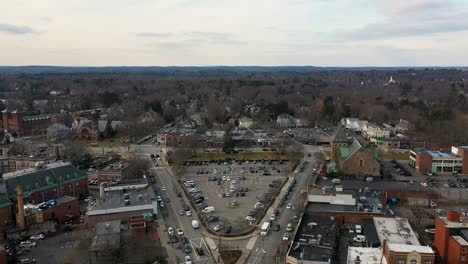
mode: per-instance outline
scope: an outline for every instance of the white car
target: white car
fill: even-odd
[[[186,211],[186,216],[191,216],[192,215],[191,211]]]
[[[162,191],[166,191],[166,187],[163,186],[162,189]]]
[[[274,214],[273,213],[270,217],[270,221],[274,221],[276,219],[276,215]]]
[[[179,236],[182,236],[184,234],[183,230],[179,229],[177,229],[177,232]]]
[[[283,241],[289,241],[289,236],[290,236],[288,232],[284,233],[284,234],[282,238]]]
[[[228,175],[226,178],[226,181],[230,181],[230,177]]]
[[[35,241],[25,240],[27,241],[23,241],[20,243],[20,247],[23,248],[32,248],[37,246],[36,242]]]
[[[160,202],[162,201],[162,197],[161,196],[157,196],[157,201]]]
[[[436,209],[436,211],[435,209],[436,213],[440,214],[444,212],[442,209]]]
[[[292,204],[290,203],[289,202],[286,208],[289,209],[293,208],[292,207]]]
[[[42,240],[46,237],[42,234],[37,234],[39,235],[34,235],[30,237],[30,240]]]
[[[190,256],[185,256],[185,264],[192,264],[192,261]]]
[[[425,182],[421,182],[421,186],[426,187],[429,185]]]
[[[171,227],[168,228],[168,233],[170,236],[174,235],[174,229]]]
[[[292,231],[292,223],[288,223],[287,226],[286,231],[288,231],[288,232]]]
[[[237,182],[238,181],[234,180],[233,179],[232,184],[236,184]]]
[[[427,228],[426,227],[425,232],[431,234],[435,234],[435,230],[436,232],[435,228]]]

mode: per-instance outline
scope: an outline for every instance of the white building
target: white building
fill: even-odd
[[[364,131],[363,131],[365,135],[370,138],[389,138],[391,135],[391,130],[377,125],[372,123],[368,123],[364,125]]]

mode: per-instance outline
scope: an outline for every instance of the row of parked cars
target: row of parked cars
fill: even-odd
[[[205,200],[205,198],[202,193],[200,189],[196,187],[196,185],[193,180],[188,179],[183,182],[185,188],[189,194],[191,199],[196,207],[200,210],[202,210],[209,206],[208,205]]]

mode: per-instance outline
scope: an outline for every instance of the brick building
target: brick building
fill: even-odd
[[[453,212],[449,212],[445,218],[440,216],[436,218],[436,230],[434,242],[440,256],[444,263],[455,264],[468,263],[468,222],[466,219],[462,219],[460,213]]]
[[[78,218],[80,215],[80,209],[79,202],[78,198],[69,196],[64,196],[55,200],[55,205],[43,209],[39,209],[38,206],[30,205],[26,205],[25,214],[25,221],[26,227],[39,223],[50,221],[54,221],[61,224],[69,220]]]
[[[194,120],[190,119],[178,119],[172,123],[162,128],[157,132],[156,138],[158,146],[169,147],[173,147],[178,146],[191,141],[195,138],[195,136],[198,131],[197,124]]]
[[[35,115],[27,116],[20,112],[16,110],[12,111],[6,109],[2,111],[2,118],[3,127],[12,133],[20,137],[33,135],[37,135],[46,134],[47,128],[53,124],[58,123],[64,123],[69,124],[70,120],[70,115],[66,114],[61,114],[53,115],[49,114]]]
[[[421,149],[415,149],[410,151],[410,156],[409,165],[415,168],[418,172],[423,173],[436,173],[445,174],[460,173],[464,173],[468,174],[468,159],[465,159],[465,165],[463,165],[463,156],[468,157],[467,151],[468,147],[452,147],[452,152],[433,151],[429,150]],[[466,168],[465,172],[462,168]]]
[[[339,169],[340,174],[347,176],[355,176],[359,177],[372,176],[380,176],[380,165],[377,154],[373,151],[369,149],[364,148],[361,144],[357,139],[353,137],[352,140],[352,144],[348,147],[340,147],[340,155],[338,159],[338,163]]]
[[[16,197],[16,187],[21,186],[23,190],[25,203],[39,204],[48,200],[55,199],[65,196],[70,196],[77,197],[88,193],[88,175],[82,171],[67,163],[61,162],[46,164],[40,167],[21,170],[4,174],[0,184],[0,190],[3,190],[11,202],[15,203]]]
[[[129,167],[127,163],[113,163],[102,169],[99,169],[97,173],[98,182],[100,183],[107,182],[119,182],[123,180],[128,179],[128,177],[130,173]]]
[[[335,134],[332,138],[331,143],[331,161],[335,162],[339,161],[340,155],[340,148],[346,148],[350,146],[354,138],[353,133],[346,129],[339,126]]]

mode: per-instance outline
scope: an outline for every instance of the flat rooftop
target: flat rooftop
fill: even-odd
[[[376,191],[397,190],[423,192],[428,192],[428,189],[416,183],[406,182],[402,181],[388,180],[382,180],[374,179],[373,181],[369,182],[365,180],[355,179],[341,179],[339,185],[343,187],[343,189],[348,190],[365,190],[366,188],[370,191]],[[326,180],[320,179],[317,182],[318,185],[323,186],[336,186],[330,179]]]
[[[355,262],[358,258],[361,262],[359,263],[368,264],[385,264],[387,263],[385,257],[382,257],[382,250],[379,248],[357,247],[348,247],[348,255],[346,264],[355,264]]]
[[[434,254],[434,253],[433,249],[429,246],[416,245],[398,244],[391,244],[393,243],[387,244],[387,245],[390,251],[399,252],[409,253],[415,251],[419,253],[428,254]]]
[[[393,218],[379,217],[374,217],[374,224],[381,243],[382,245],[385,239],[388,243],[396,244],[415,245],[419,246],[420,244],[414,232],[406,218],[397,217]]]
[[[157,212],[157,201],[153,189],[147,184],[143,186],[135,186],[134,188],[128,187],[122,187],[118,189],[104,191],[104,198],[97,197],[97,198],[89,201],[88,212],[88,216],[117,213],[133,211],[147,210],[152,211],[155,215]]]
[[[463,217],[462,216],[461,221],[451,221],[446,218],[448,217],[440,217],[442,216],[438,217],[442,220],[447,228],[457,228],[468,229],[468,219],[467,217]]]
[[[431,156],[434,159],[453,158],[462,158],[451,152],[445,152],[432,150],[428,150],[421,148],[417,148],[419,149],[414,149],[413,151],[418,154],[423,154]]]
[[[37,172],[40,169],[36,168],[26,168],[28,169],[24,169],[16,171],[3,174],[3,178],[6,179],[8,179],[33,173]],[[44,164],[44,165],[40,170],[44,170],[52,169],[66,166],[70,166],[70,163],[66,162],[59,161],[52,163],[48,164]]]
[[[293,243],[288,255],[297,259],[302,259],[305,261],[327,261],[332,259],[333,257],[336,245],[336,240],[339,230],[337,222],[327,217],[312,217],[305,214],[301,221],[300,225],[294,238]]]

